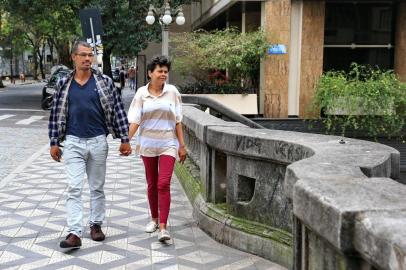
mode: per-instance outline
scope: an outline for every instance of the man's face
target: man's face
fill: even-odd
[[[83,70],[89,70],[93,61],[93,57],[94,57],[92,48],[85,47],[80,45],[76,53],[72,54],[72,59],[75,65],[76,69]]]

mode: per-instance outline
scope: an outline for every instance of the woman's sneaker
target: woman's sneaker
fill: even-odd
[[[171,238],[169,232],[165,229],[163,229],[159,231],[158,234],[158,239],[160,242],[164,242],[170,240]]]
[[[149,233],[153,233],[154,232],[159,228],[159,224],[154,222],[155,221],[151,221],[146,225],[145,230],[145,232]]]

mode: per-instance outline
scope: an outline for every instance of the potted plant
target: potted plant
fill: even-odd
[[[179,86],[181,93],[190,94],[208,95],[227,106],[243,114],[257,114],[257,95],[259,83],[258,79],[259,75],[260,61],[265,55],[268,44],[265,39],[264,33],[260,30],[253,32],[243,34],[234,29],[227,29],[223,30],[217,30],[212,32],[200,31],[178,35],[174,38],[176,45],[173,52],[174,58],[174,69],[187,78],[187,82]]]
[[[402,136],[401,132],[404,125],[406,114],[406,84],[399,81],[393,71],[385,71],[356,64],[352,64],[349,72],[339,71],[330,71],[323,74],[317,84],[314,98],[310,111],[314,112],[318,110],[322,110],[323,122],[328,132],[333,133],[340,132],[344,137],[349,130],[363,132],[367,137],[387,136],[385,137]]]

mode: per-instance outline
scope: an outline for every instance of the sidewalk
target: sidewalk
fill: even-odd
[[[13,86],[17,86],[26,85],[37,83],[42,83],[43,81],[42,79],[34,80],[31,78],[26,78],[25,82],[21,82],[21,80],[17,79],[16,79],[14,84],[9,80],[3,80],[3,83],[5,87]]]
[[[172,202],[168,226],[173,238],[167,245],[158,242],[156,233],[148,234],[142,231],[149,220],[149,214],[142,161],[136,156],[120,157],[118,153],[119,140],[109,140],[110,149],[107,166],[107,177],[105,186],[107,215],[103,229],[106,233],[106,239],[103,243],[91,241],[88,226],[84,232],[81,249],[67,253],[59,251],[58,243],[66,236],[65,208],[66,184],[63,168],[63,164],[51,161],[48,152],[48,147],[45,146],[17,169],[8,177],[0,182],[0,269],[53,269],[95,269],[99,270],[108,269],[220,269],[224,270],[247,269],[284,269],[266,260],[229,248],[214,241],[199,229],[192,217],[192,208],[175,176],[171,186]],[[85,184],[83,196],[85,204],[84,225],[87,220],[89,201],[88,185]]]

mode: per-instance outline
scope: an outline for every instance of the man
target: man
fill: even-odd
[[[133,67],[135,66],[131,66],[129,70],[128,71],[128,76],[129,80],[130,88],[132,91],[135,91],[136,85],[136,69]]]
[[[67,212],[68,235],[60,244],[61,249],[72,249],[81,247],[83,208],[81,197],[83,186],[84,174],[87,174],[90,193],[90,208],[89,221],[91,238],[95,241],[102,241],[106,238],[101,228],[105,215],[105,199],[104,188],[108,147],[106,136],[111,133],[114,138],[121,138],[120,151],[122,155],[130,155],[131,149],[128,138],[128,121],[121,98],[117,93],[112,80],[108,77],[91,68],[94,55],[91,47],[87,42],[79,41],[74,44],[71,56],[75,66],[74,71],[57,82],[49,121],[50,155],[56,161],[60,162],[62,153],[58,145],[65,140],[64,155],[65,170],[68,182],[68,196],[66,204]]]

